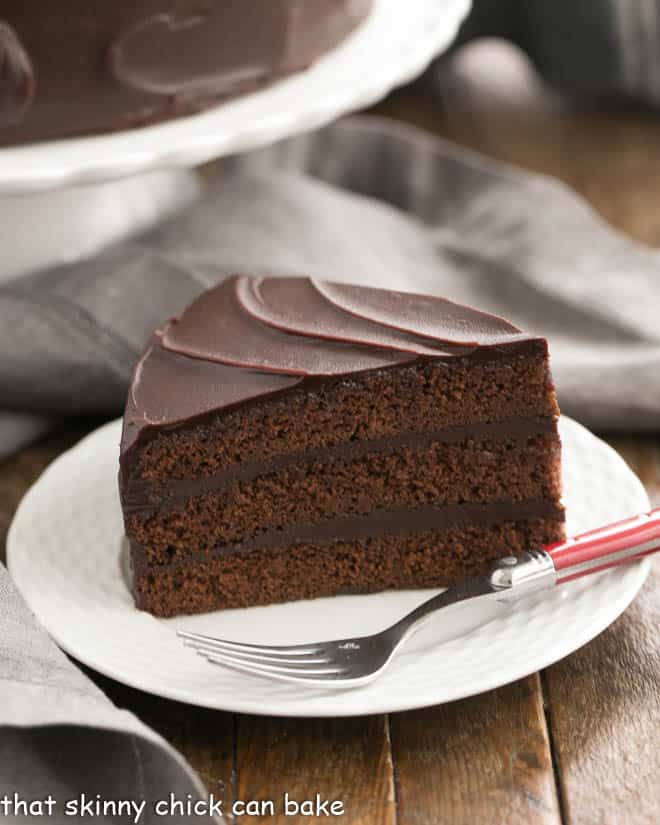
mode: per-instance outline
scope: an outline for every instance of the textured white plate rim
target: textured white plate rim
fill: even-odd
[[[470,7],[470,0],[409,0],[404,5],[398,0],[376,0],[371,15],[347,41],[307,70],[271,86],[198,114],[155,125],[122,132],[0,149],[0,193],[17,193],[96,182],[167,167],[196,165],[220,156],[259,147],[296,133],[317,128],[347,112],[370,105],[423,71],[434,57],[451,43]]]
[[[165,683],[155,684],[147,679],[143,680],[110,665],[100,656],[81,654],[66,637],[49,627],[49,617],[43,613],[39,599],[19,580],[15,581],[28,604],[59,646],[69,654],[100,673],[130,686],[162,697],[195,705],[234,712],[279,716],[352,716],[403,711],[456,700],[497,688],[549,666],[583,646],[605,630],[627,607],[641,588],[650,570],[649,558],[626,567],[625,584],[621,569],[590,578],[592,588],[601,579],[619,576],[622,583],[614,599],[608,602],[607,609],[600,611],[597,618],[584,626],[581,633],[557,642],[551,649],[542,649],[538,654],[529,656],[519,668],[501,668],[483,677],[468,690],[462,689],[443,694],[441,699],[430,695],[423,686],[416,694],[414,689],[398,695],[384,694],[378,699],[370,696],[362,706],[351,703],[350,698],[369,688],[358,688],[348,691],[319,691],[311,709],[306,709],[304,696],[293,709],[289,698],[283,704],[273,701],[265,706],[264,701],[251,698],[247,689],[244,695],[234,694],[228,699],[226,693],[220,702],[200,696],[195,689],[171,688]],[[8,532],[7,545],[7,563],[11,574],[15,575],[21,550],[16,534],[23,518],[33,503],[39,500],[44,483],[61,472],[68,465],[75,465],[89,444],[118,428],[119,422],[113,421],[96,430],[54,461],[29,490],[21,502]],[[649,507],[648,498],[641,483],[617,453],[578,424],[563,417],[562,425],[585,433],[628,472],[630,486],[636,485],[640,510]],[[279,681],[282,690],[295,694],[299,688]],[[180,664],[185,665],[184,655],[191,652],[182,648]],[[169,623],[146,617],[165,628]]]

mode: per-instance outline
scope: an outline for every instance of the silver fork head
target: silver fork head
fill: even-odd
[[[288,646],[266,646],[240,643],[185,631],[178,631],[185,642],[210,662],[222,664],[254,674],[317,686],[350,687],[368,682],[376,677],[387,665],[400,645],[431,616],[438,612],[476,598],[485,597],[505,602],[524,594],[548,587],[556,582],[556,574],[551,558],[542,552],[530,552],[518,557],[509,557],[500,561],[488,575],[471,579],[431,597],[392,625],[377,634],[349,639]],[[465,631],[459,629],[458,636]]]
[[[178,631],[178,635],[184,639],[184,643],[212,663],[225,665],[245,672],[312,686],[339,688],[343,686],[351,687],[371,681],[382,671],[394,654],[395,645],[385,634],[311,644],[284,646],[266,646],[238,643],[187,631]]]

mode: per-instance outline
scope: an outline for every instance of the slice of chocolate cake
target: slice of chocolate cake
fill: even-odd
[[[449,585],[483,570],[496,558],[562,538],[564,517],[560,499],[560,446],[556,425],[558,412],[545,339],[525,334],[503,319],[442,299],[298,278],[259,278],[235,277],[202,295],[177,319],[155,334],[135,371],[126,409],[121,454],[120,487],[137,606],[161,616],[349,593]]]

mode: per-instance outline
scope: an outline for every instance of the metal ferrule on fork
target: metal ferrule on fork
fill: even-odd
[[[549,588],[555,584],[557,579],[556,569],[551,557],[542,550],[530,550],[518,556],[509,556],[497,562],[492,569],[489,578],[490,584],[498,600],[517,599],[524,595]]]

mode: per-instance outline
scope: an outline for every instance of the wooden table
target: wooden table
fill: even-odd
[[[285,791],[298,800],[315,796],[344,802],[346,822],[363,825],[557,825],[657,825],[660,819],[660,576],[657,568],[631,608],[595,641],[553,667],[495,691],[447,705],[387,716],[332,720],[276,719],[207,711],[155,698],[90,673],[116,703],[132,710],[182,751],[214,794],[224,793],[226,809],[233,799],[281,799]],[[443,80],[443,105],[421,89],[402,91],[377,108],[379,113],[404,119],[503,159],[557,175],[585,195],[612,224],[644,241],[660,245],[660,121],[656,116],[628,110],[590,112],[560,104],[533,83],[513,83],[505,92],[473,52],[455,61]],[[23,493],[49,462],[99,422],[73,423],[0,465],[0,540]],[[619,435],[608,438],[641,477],[657,507],[660,503],[660,438]],[[238,817],[239,822],[303,822],[308,818]]]

